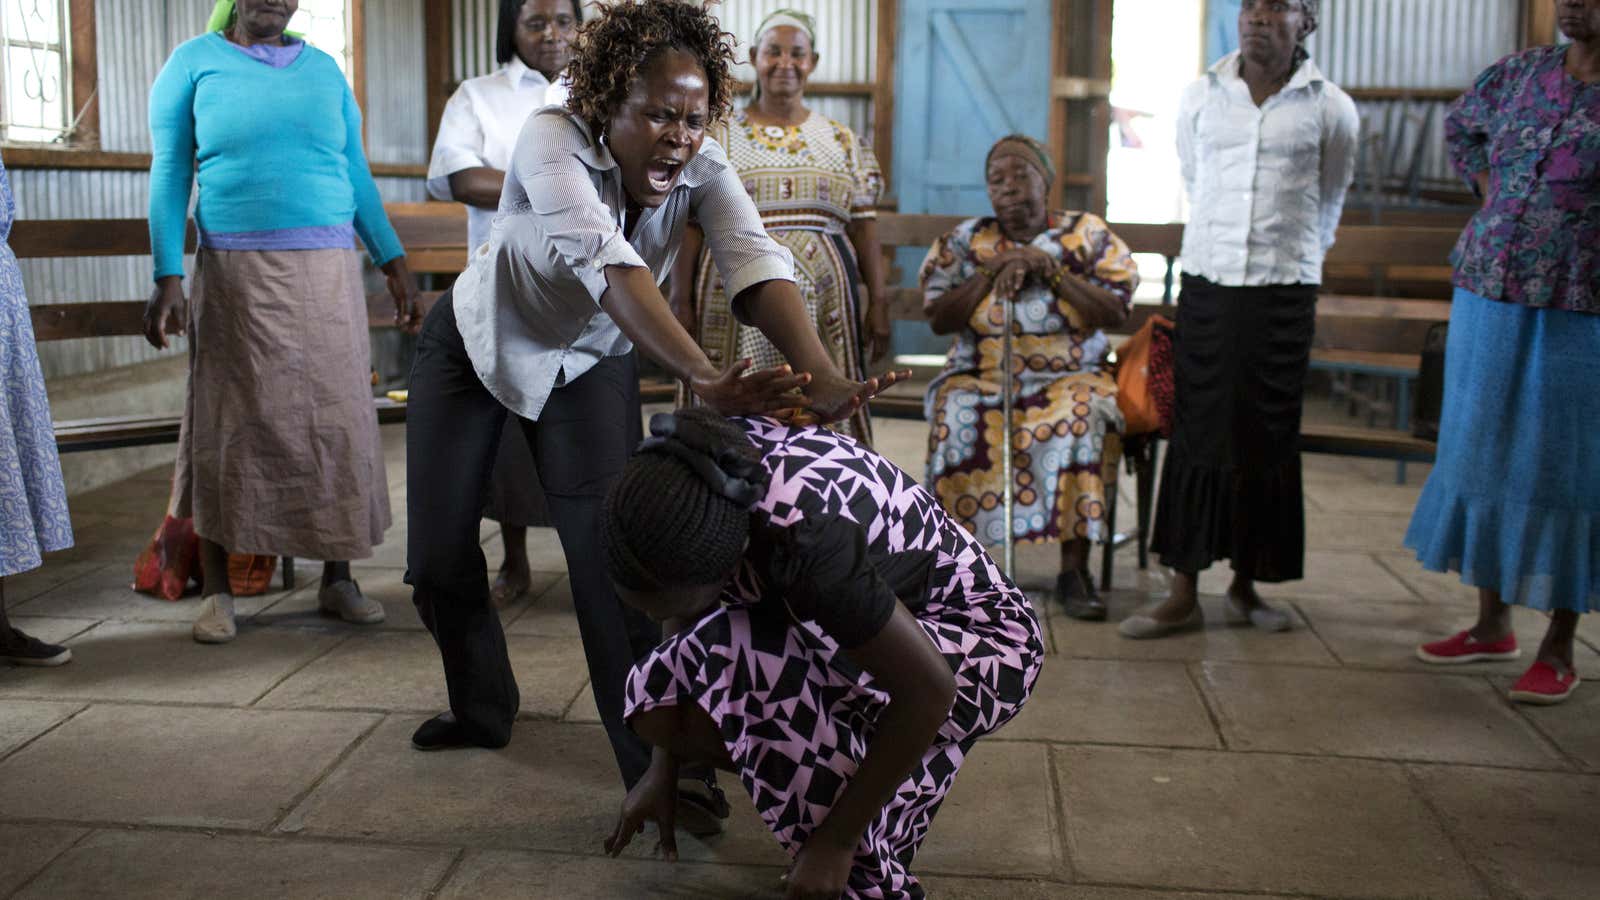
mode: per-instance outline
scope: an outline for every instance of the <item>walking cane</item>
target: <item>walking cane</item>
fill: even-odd
[[[1012,430],[1013,399],[1012,344],[1013,314],[1012,301],[1008,298],[999,298],[1003,308],[1002,369],[1002,452],[1003,456],[1002,467],[1003,486],[1002,501],[1004,521],[1003,562],[1004,572],[1008,579],[1014,579],[1015,565],[1015,549],[1013,513],[1014,505],[1013,439]]]

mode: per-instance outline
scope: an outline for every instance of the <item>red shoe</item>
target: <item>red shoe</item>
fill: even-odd
[[[1511,688],[1509,696],[1513,701],[1541,705],[1554,705],[1566,700],[1581,682],[1574,670],[1562,676],[1551,664],[1537,660],[1517,681]]]
[[[1514,660],[1521,655],[1514,635],[1509,635],[1502,640],[1490,643],[1480,642],[1472,638],[1469,631],[1463,631],[1449,638],[1421,645],[1416,650],[1417,657],[1423,662],[1433,664],[1462,664],[1483,661]]]

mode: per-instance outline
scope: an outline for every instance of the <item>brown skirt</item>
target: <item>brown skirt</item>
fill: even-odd
[[[200,250],[188,310],[189,380],[177,462],[175,515],[193,517],[196,533],[232,552],[295,556],[319,561],[368,558],[392,522],[383,455],[370,387],[370,351],[360,256],[353,250],[228,251]]]

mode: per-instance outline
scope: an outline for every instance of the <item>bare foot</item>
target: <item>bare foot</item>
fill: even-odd
[[[501,566],[491,589],[491,598],[497,608],[504,608],[524,598],[531,589],[531,571],[525,566],[517,567]]]

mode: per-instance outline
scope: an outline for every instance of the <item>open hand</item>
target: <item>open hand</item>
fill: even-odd
[[[912,377],[909,369],[889,372],[862,382],[857,382],[832,374],[816,377],[805,391],[810,408],[788,419],[789,424],[798,425],[828,424],[845,419],[869,400],[891,386]]]
[[[643,829],[645,822],[652,821],[657,824],[660,837],[655,851],[668,861],[676,861],[678,857],[674,829],[678,797],[674,776],[657,773],[654,765],[625,797],[614,833],[604,841],[604,849],[612,857],[618,856]]]
[[[143,316],[144,336],[151,345],[159,349],[165,349],[169,346],[166,337],[169,319],[176,317],[178,334],[184,334],[187,316],[186,303],[180,276],[168,276],[159,280],[148,302]]]
[[[418,299],[418,293],[414,277],[410,273],[407,261],[403,255],[385,263],[381,268],[385,275],[387,288],[394,301],[396,309],[395,325],[407,333],[415,335],[420,331],[423,317]]]
[[[854,856],[853,850],[824,845],[814,840],[808,840],[799,853],[788,875],[785,900],[837,900],[844,892],[847,886]]]
[[[796,374],[786,365],[744,374],[754,363],[746,357],[713,378],[690,379],[689,388],[710,407],[725,416],[763,415],[782,410],[809,406],[811,401],[797,391],[811,383],[811,375]]]

